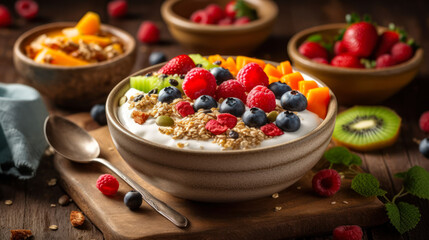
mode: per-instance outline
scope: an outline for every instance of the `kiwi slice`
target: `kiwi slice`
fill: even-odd
[[[155,73],[151,74],[153,75],[139,76],[131,77],[130,80],[130,85],[131,87],[144,92],[147,93],[153,89],[157,88],[158,92],[162,89],[169,86],[173,86],[178,88],[178,89],[182,91],[182,87],[183,79],[178,75],[166,75]]]
[[[193,60],[196,65],[199,64],[201,65],[201,67],[207,70],[209,70],[215,67],[219,67],[220,66],[212,63],[206,59],[206,58],[199,54],[189,54],[188,56]]]
[[[349,148],[361,151],[368,151],[383,148],[392,145],[397,139],[401,123],[401,118],[393,111],[387,107],[379,106],[355,106],[337,115],[334,131],[332,138],[337,144],[349,147]]]

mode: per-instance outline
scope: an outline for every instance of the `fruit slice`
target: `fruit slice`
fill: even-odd
[[[217,55],[210,55],[208,58],[208,60],[212,63],[217,62],[215,61],[219,61],[221,62],[221,66],[225,61],[226,63],[226,60],[222,58],[219,54],[215,54]]]
[[[167,76],[160,74],[153,74],[155,75],[147,76],[139,76],[131,77],[130,80],[130,87],[144,92],[147,93],[153,89],[157,88],[158,92],[162,89],[166,87],[171,86],[177,87],[180,91],[182,91],[182,87],[183,79],[179,78],[181,77],[177,75],[167,75]]]
[[[236,76],[238,72],[237,67],[236,69],[236,64],[235,60],[231,57],[228,57],[226,61],[220,65],[223,66],[221,67],[228,69],[231,73],[232,74],[234,75],[232,76]]]
[[[281,73],[283,75],[289,74],[293,72],[291,65],[289,61],[283,61],[285,62],[281,62],[280,65],[277,66],[277,68]]]
[[[314,81],[307,81],[303,80],[305,81],[299,81],[298,84],[298,89],[303,95],[307,97],[307,94],[310,89],[317,88],[318,86],[318,84]]]
[[[259,59],[253,58],[242,56],[237,56],[236,61],[236,66],[238,71],[243,67],[249,63],[253,62],[257,63],[263,70],[265,67],[265,63],[264,61]]]
[[[319,88],[314,88],[309,90],[306,96],[307,100],[307,110],[317,114],[320,118],[324,119],[326,116],[329,103],[330,99],[329,89],[326,87],[323,87]]]
[[[72,66],[79,66],[89,64],[88,62],[72,57],[61,51],[55,50],[48,48],[44,47],[34,58],[35,62],[42,63],[47,63],[55,65]]]
[[[332,139],[340,145],[343,145],[359,151],[368,151],[378,149],[392,145],[396,140],[398,136],[401,123],[401,118],[393,111],[387,107],[379,106],[355,106],[339,114],[338,113]]]
[[[290,86],[293,90],[298,90],[299,88],[299,84],[297,83],[304,80],[304,79],[300,72],[295,72],[293,73],[292,73],[285,75],[281,77],[281,82],[285,83]]]
[[[268,76],[269,82],[269,84],[276,82],[279,82],[280,80],[281,79],[273,76]]]
[[[103,47],[104,47],[110,44],[111,43],[111,39],[107,37],[101,37],[94,35],[79,35],[77,36],[71,37],[70,40],[76,43],[79,43],[80,40],[88,44],[91,43],[95,43]]]
[[[281,74],[281,72],[277,70],[277,68],[270,64],[266,64],[264,70],[264,72],[268,75],[266,76],[272,77],[281,78],[283,74]]]
[[[219,65],[214,64],[210,62],[207,58],[204,57],[199,54],[189,54],[188,56],[194,61],[195,65],[200,64],[202,65],[202,68],[209,70],[212,68],[217,67],[219,67]]]
[[[100,18],[98,14],[93,12],[89,11],[80,19],[75,28],[82,34],[85,35],[93,35],[97,33],[99,31],[100,27]]]

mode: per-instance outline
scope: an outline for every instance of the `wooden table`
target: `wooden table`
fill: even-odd
[[[330,23],[343,22],[345,14],[350,12],[369,13],[378,24],[385,25],[391,22],[395,22],[404,27],[424,49],[429,49],[429,19],[426,12],[429,8],[429,4],[424,0],[395,3],[391,1],[341,1],[337,0],[319,1],[302,0],[300,1],[277,1],[280,11],[273,33],[267,41],[253,52],[252,56],[277,61],[288,59],[286,48],[287,41],[296,32],[312,26]],[[65,207],[51,207],[64,192],[59,186],[48,187],[47,181],[52,178],[58,178],[58,173],[54,170],[51,157],[44,157],[34,179],[27,181],[19,181],[12,177],[0,176],[0,239],[9,239],[10,229],[24,228],[32,230],[37,239],[103,239],[102,233],[88,220],[81,230],[71,227],[68,217],[71,210],[78,210],[77,206],[73,203]],[[161,26],[161,40],[160,44],[148,46],[139,43],[137,60],[133,71],[149,66],[148,57],[152,51],[163,51],[169,58],[188,52],[174,41],[162,20],[159,12],[161,1],[129,1],[129,15],[122,20],[109,19],[106,10],[107,1],[63,1],[45,0],[39,1],[40,7],[39,17],[35,21],[27,22],[15,17],[13,27],[0,29],[0,81],[10,83],[24,81],[14,69],[12,59],[12,47],[14,42],[21,33],[38,25],[58,21],[76,21],[89,9],[100,13],[103,22],[120,27],[135,35],[141,20],[153,20]],[[360,154],[364,162],[363,169],[375,175],[380,180],[382,187],[388,191],[390,195],[399,191],[402,184],[400,180],[393,178],[393,174],[415,165],[419,165],[429,170],[429,160],[424,158],[418,151],[418,146],[413,142],[413,138],[422,139],[426,135],[418,128],[418,119],[421,113],[429,109],[429,56],[426,54],[424,63],[417,78],[399,93],[381,104],[393,108],[403,119],[400,137],[393,147],[370,153]],[[389,223],[376,227],[364,229],[365,239],[428,239],[429,215],[429,201],[407,196],[404,200],[419,206],[423,217],[415,229],[401,236]],[[65,116],[73,112],[53,107],[47,102],[51,111]],[[330,239],[330,234],[324,236],[310,237],[305,239]],[[13,205],[7,207],[3,202],[7,199],[13,199]],[[54,231],[48,229],[51,224],[58,225],[59,229]],[[6,1],[8,8],[13,10],[13,1]]]

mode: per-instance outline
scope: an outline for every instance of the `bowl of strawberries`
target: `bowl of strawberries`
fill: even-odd
[[[392,24],[388,27],[376,26],[366,17],[362,21],[357,15],[346,15],[347,23],[331,24],[313,27],[302,31],[294,35],[288,43],[288,53],[296,68],[316,76],[326,83],[335,93],[340,104],[350,105],[355,104],[374,104],[386,100],[412,81],[417,74],[423,59],[423,49],[419,48],[413,39],[409,37],[402,29],[397,28]]]
[[[256,0],[213,0],[209,1],[193,0],[166,0],[161,7],[161,13],[163,18],[167,25],[170,32],[175,39],[184,46],[193,51],[205,54],[221,53],[222,54],[244,54],[249,52],[262,43],[269,36],[278,13],[277,5],[271,0],[262,1]]]

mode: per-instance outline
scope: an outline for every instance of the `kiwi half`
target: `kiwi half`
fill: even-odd
[[[342,112],[337,116],[334,130],[332,138],[337,144],[361,151],[368,151],[383,148],[392,145],[397,139],[401,123],[401,118],[393,111],[387,107],[379,106],[355,106],[343,112]]]
[[[158,92],[162,89],[166,87],[171,86],[177,87],[180,91],[182,91],[182,87],[183,79],[178,75],[164,75],[156,73],[152,73],[144,76],[135,76],[130,78],[130,87],[131,87],[144,92],[147,93],[153,89],[158,89]]]

